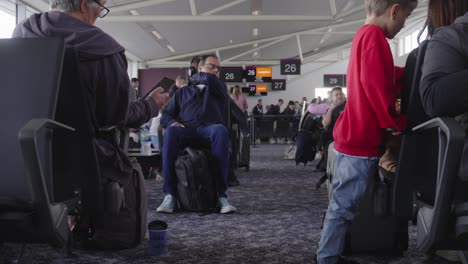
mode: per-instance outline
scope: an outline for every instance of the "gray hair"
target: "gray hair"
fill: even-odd
[[[80,10],[80,4],[81,0],[49,0],[50,4],[50,9],[53,10],[59,10],[65,12],[75,12]],[[88,4],[96,6],[98,4],[91,0],[90,0]]]
[[[394,4],[398,4],[404,9],[405,9],[412,3],[416,3],[419,1],[415,0],[365,0],[365,5],[367,13],[368,14],[373,14],[377,16],[380,16],[384,14],[386,9],[390,6]]]
[[[181,82],[186,83],[186,80],[183,76],[179,75],[176,77],[176,81],[177,81]]]

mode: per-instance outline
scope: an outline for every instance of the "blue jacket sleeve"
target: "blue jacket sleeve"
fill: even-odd
[[[177,122],[177,119],[179,115],[179,105],[178,103],[179,93],[178,90],[170,100],[168,104],[164,109],[162,112],[160,123],[164,129],[170,126],[175,122]]]

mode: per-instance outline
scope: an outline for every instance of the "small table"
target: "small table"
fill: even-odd
[[[145,178],[150,178],[152,177],[151,173],[150,168],[153,167],[153,169],[159,169],[161,166],[161,154],[159,150],[156,150],[152,148],[152,153],[150,154],[142,154],[140,148],[129,148],[127,152],[128,156],[137,158],[137,159],[139,163],[142,168],[143,174]]]

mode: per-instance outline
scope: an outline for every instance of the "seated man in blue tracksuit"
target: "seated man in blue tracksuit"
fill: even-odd
[[[161,124],[165,128],[164,141],[162,152],[162,160],[165,198],[161,205],[157,208],[157,212],[172,213],[177,205],[175,194],[176,188],[175,161],[179,153],[192,142],[202,138],[210,140],[213,155],[220,167],[221,175],[215,175],[222,184],[218,184],[218,202],[222,213],[234,213],[237,209],[228,202],[226,194],[229,171],[229,162],[230,154],[229,149],[230,139],[226,124],[226,115],[225,111],[228,97],[226,84],[219,80],[220,62],[216,55],[206,55],[201,57],[198,67],[198,72],[191,77],[189,85],[177,90],[162,113]]]

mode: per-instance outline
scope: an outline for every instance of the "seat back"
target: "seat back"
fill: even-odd
[[[413,77],[409,91],[409,98],[405,100],[408,102],[406,113],[403,113],[406,115],[409,129],[431,119],[426,113],[422,105],[422,103],[419,88],[420,81],[422,76],[422,68],[428,43],[428,40],[424,40],[418,48],[416,61],[414,71]]]
[[[0,136],[2,167],[0,178],[0,241],[47,242],[57,246],[64,245],[68,239],[67,207],[63,204],[52,204],[52,140],[53,132],[48,128],[60,125],[53,122],[60,82],[62,65],[65,50],[63,40],[59,39],[0,39],[0,72],[6,73],[2,78],[5,94],[1,97],[0,110],[4,115],[2,122],[3,129]]]
[[[410,129],[430,119],[429,118],[423,108],[419,91],[419,85],[422,73],[422,68],[428,41],[426,40],[419,46],[418,50],[412,51],[417,53],[416,57],[411,56],[408,58],[407,65],[405,69],[405,75],[412,74],[412,80],[407,82],[412,86],[403,88],[407,91],[402,96],[402,103],[407,102],[406,107],[401,106],[407,117],[408,127],[408,131],[403,135],[401,145],[397,169],[395,177],[395,185],[393,197],[393,213],[403,219],[409,219],[414,217],[413,198],[416,196],[428,204],[433,204],[435,196],[436,163],[428,162],[437,158],[438,144],[431,144],[428,142],[437,142],[437,131],[433,130],[423,134],[414,134]],[[411,66],[415,68],[410,69]]]
[[[275,129],[274,123],[276,119],[276,115],[265,115],[261,116],[255,117],[258,130],[256,137],[259,138],[270,138],[275,136],[274,133],[274,127]]]
[[[291,125],[293,118],[293,116],[278,116],[277,120],[276,121],[276,126],[275,137],[280,138],[285,138],[290,137],[291,133]]]
[[[103,199],[99,196],[100,192],[100,176],[94,141],[96,136],[94,115],[91,111],[90,101],[87,88],[81,85],[79,67],[79,60],[78,53],[72,48],[67,48],[65,54],[62,71],[62,75],[56,113],[55,120],[75,128],[75,133],[71,134],[63,131],[55,131],[54,136],[53,150],[54,156],[54,175],[58,175],[53,180],[54,201],[62,201],[70,197],[75,192],[78,186],[81,191],[83,213],[92,215],[97,214]]]
[[[10,197],[24,201],[35,202],[35,198],[31,192],[31,183],[28,177],[18,141],[18,131],[30,120],[36,118],[54,119],[57,95],[60,80],[61,66],[64,51],[63,44],[57,41],[40,39],[27,41],[18,39],[0,39],[0,71],[7,74],[2,75],[3,93],[0,109],[4,114],[0,139],[2,147],[1,152],[2,168],[0,190],[0,197]],[[45,165],[51,160],[43,160]],[[44,147],[43,151],[47,151]]]

